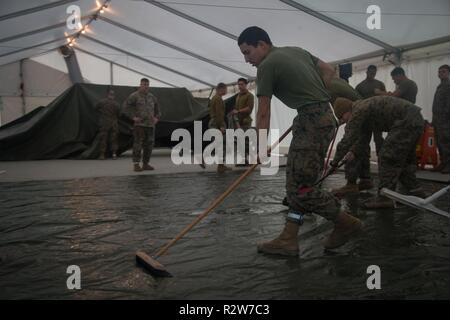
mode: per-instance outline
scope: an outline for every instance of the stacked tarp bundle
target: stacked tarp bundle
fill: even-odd
[[[7,161],[72,158],[77,159],[93,159],[99,156],[97,133],[99,128],[99,115],[95,108],[96,103],[106,96],[107,90],[111,87],[115,92],[116,100],[122,105],[128,96],[135,91],[136,87],[86,84],[76,84],[67,90],[46,107],[39,107],[32,112],[0,128],[0,160]],[[209,119],[207,105],[194,99],[189,91],[184,88],[150,88],[150,92],[158,98],[162,114],[161,120],[156,127],[156,146],[162,146],[171,147],[179,142],[171,142],[171,133],[178,128],[185,128],[193,134],[193,121],[198,120],[203,122],[203,130],[207,130],[207,124]],[[131,148],[132,144],[132,121],[122,113],[119,122],[119,154]]]

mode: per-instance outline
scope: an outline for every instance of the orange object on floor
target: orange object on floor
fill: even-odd
[[[438,158],[436,142],[435,137],[435,132],[434,128],[430,123],[426,121],[424,130],[423,134],[419,140],[416,149],[417,164],[420,169],[425,169],[425,165],[432,165],[433,169],[437,167],[438,163]]]

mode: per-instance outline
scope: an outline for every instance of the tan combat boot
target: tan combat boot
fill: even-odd
[[[134,163],[134,171],[137,172],[141,172],[142,170],[142,169],[139,164],[140,163]]]
[[[299,256],[299,249],[297,236],[299,227],[298,223],[290,221],[286,221],[285,227],[282,232],[278,237],[271,241],[258,244],[257,248],[259,252],[271,254],[285,255],[290,256]]]
[[[144,165],[143,163],[142,170],[151,171],[149,170],[154,170],[154,167],[153,167],[147,163],[145,163]]]
[[[384,196],[378,196],[367,199],[365,202],[363,202],[362,206],[367,209],[391,209],[395,208],[395,204],[394,201]]]
[[[372,189],[374,186],[371,180],[372,179],[360,179],[359,183],[358,184],[359,191],[368,190]]]
[[[335,221],[334,220],[335,225],[333,230],[329,237],[325,241],[323,246],[327,249],[333,249],[343,245],[348,241],[350,237],[358,232],[362,229],[362,222],[357,218],[352,216],[345,212],[341,212],[337,217]]]
[[[355,183],[353,183],[347,182],[347,184],[341,188],[333,189],[332,192],[334,195],[339,197],[347,195],[347,194],[358,193],[359,191],[358,185]]]
[[[228,167],[223,164],[218,164],[217,171],[218,173],[222,173],[229,170],[233,170],[232,169]]]

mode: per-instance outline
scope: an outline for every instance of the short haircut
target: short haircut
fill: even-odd
[[[438,68],[438,70],[441,69],[445,69],[450,72],[450,66],[446,64],[443,65]]]
[[[370,70],[377,71],[377,67],[374,65],[370,65],[367,67],[367,71],[372,71]]]
[[[226,88],[227,87],[226,84],[221,82],[222,83],[218,83],[216,87],[217,90],[220,89]]]
[[[244,78],[239,78],[238,81],[238,83],[242,81],[243,82],[246,84],[248,84],[248,80]]]
[[[404,69],[400,67],[398,67],[394,68],[391,72],[391,76],[404,75],[405,75],[405,73]]]
[[[257,47],[258,41],[262,41],[270,45],[272,45],[272,43],[269,36],[266,31],[256,26],[253,26],[246,28],[240,35],[238,39],[238,44],[239,46],[244,43],[245,43],[254,47]]]
[[[142,82],[150,83],[148,82],[150,82],[148,78],[143,78],[139,81]]]

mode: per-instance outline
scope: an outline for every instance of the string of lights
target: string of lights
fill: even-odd
[[[102,5],[101,3],[98,8],[95,12],[83,26],[80,21],[79,31],[75,34],[71,36],[67,37],[67,42],[70,47],[74,47],[75,42],[81,35],[86,33],[86,30],[88,30],[89,26],[93,21],[97,19],[99,15],[105,13],[105,11],[108,7],[111,0],[105,0]]]

